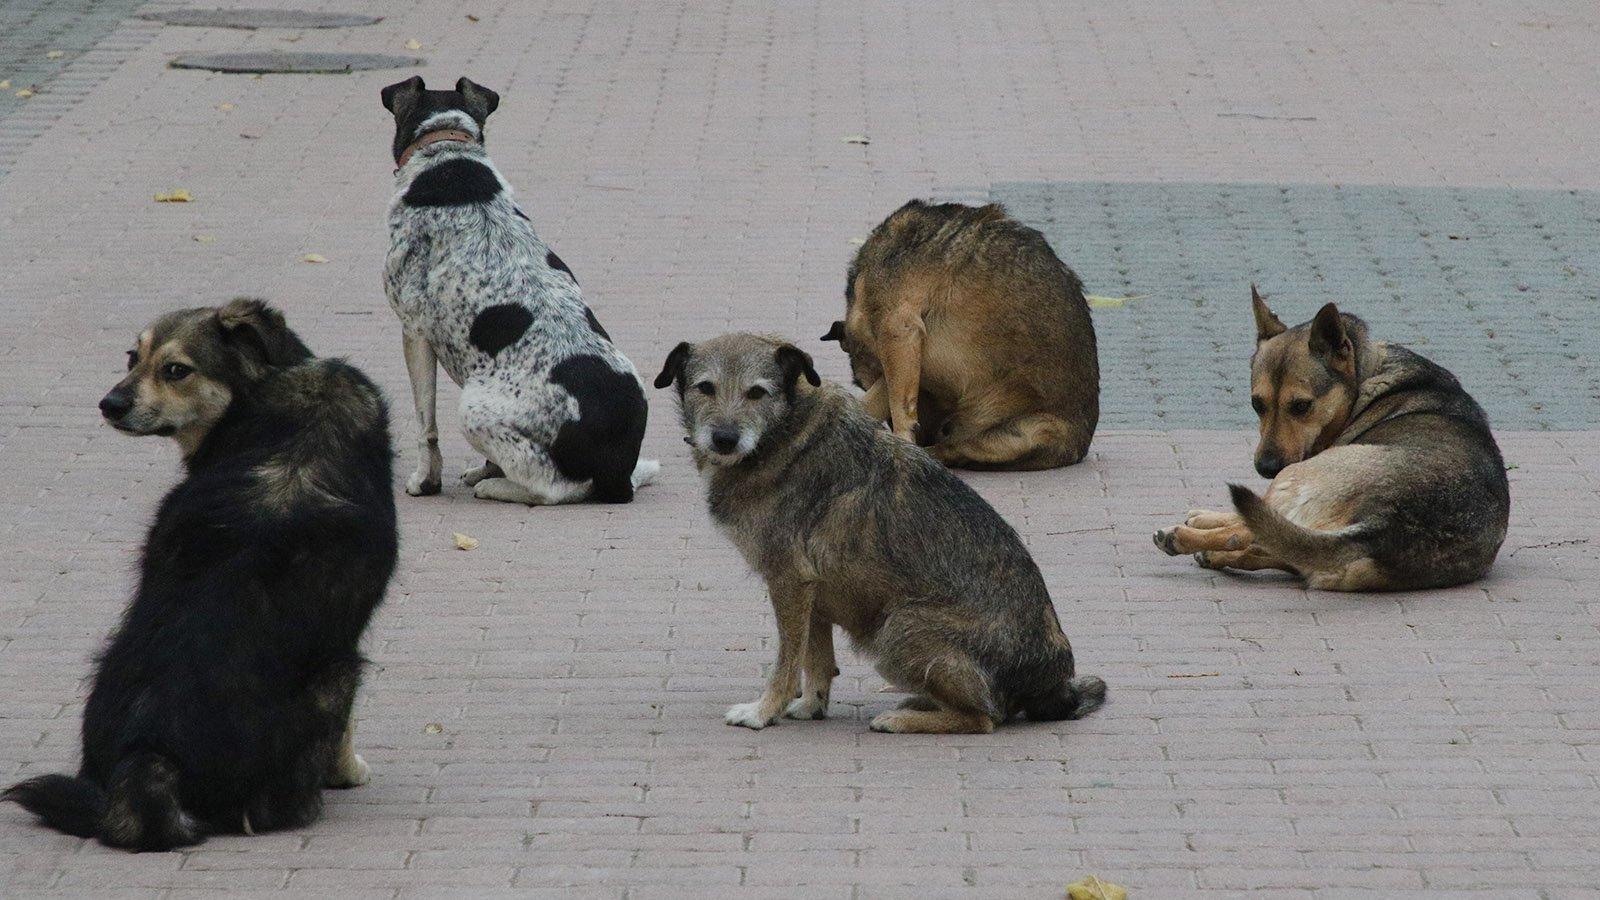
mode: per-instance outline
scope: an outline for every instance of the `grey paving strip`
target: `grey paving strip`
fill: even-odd
[[[383,17],[288,9],[233,8],[229,9],[182,9],[141,14],[139,17],[177,26],[217,27],[243,29],[278,28],[300,29],[315,28],[339,28],[377,24]]]
[[[422,58],[368,53],[289,52],[268,51],[185,55],[172,60],[171,67],[182,69],[200,69],[230,73],[339,74],[362,70],[416,67],[423,64]]]
[[[1588,429],[1600,424],[1600,370],[1594,361],[1600,345],[1600,193],[1591,191],[1246,184],[1128,184],[1047,182],[994,184],[992,195],[1021,219],[1041,229],[1094,294],[1134,299],[1095,311],[1102,372],[1103,428],[1241,428],[1254,424],[1248,403],[1247,362],[1253,343],[1247,286],[1255,281],[1286,321],[1304,321],[1328,300],[1366,318],[1379,338],[1407,344],[1451,369],[1486,408],[1497,427],[1540,430]]]
[[[130,15],[148,4],[143,0],[35,0],[31,2],[0,2],[0,83],[9,82],[9,87],[0,90],[0,179],[5,176],[22,150],[35,138],[96,87],[159,30],[159,24],[129,19]]]

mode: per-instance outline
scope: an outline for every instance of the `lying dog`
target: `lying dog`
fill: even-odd
[[[97,664],[83,722],[83,753],[79,776],[41,775],[4,792],[56,830],[134,850],[161,850],[197,843],[208,833],[265,831],[306,825],[322,811],[321,788],[363,785],[371,770],[352,748],[351,709],[363,666],[357,643],[385,591],[396,560],[397,542],[386,407],[379,390],[358,371],[338,361],[315,359],[276,311],[250,299],[220,307],[185,310],[162,316],[140,335],[129,357],[129,373],[99,403],[106,420],[125,434],[173,436],[182,450],[188,476],[165,496],[145,544],[137,593]]]
[[[697,466],[707,478],[710,515],[767,583],[779,627],[778,660],[761,698],[728,709],[726,722],[760,730],[783,713],[798,719],[823,719],[836,669],[831,629],[838,624],[890,682],[916,693],[899,708],[875,717],[870,727],[881,732],[985,733],[1021,711],[1034,720],[1076,719],[1102,705],[1105,683],[1094,676],[1074,676],[1074,658],[1038,569],[1016,533],[973,490],[917,447],[893,437],[843,389],[821,385],[809,355],[774,338],[737,334],[674,348],[654,384],[677,387],[683,423]]]
[[[1329,303],[1308,323],[1287,329],[1251,287],[1258,339],[1251,363],[1252,404],[1260,418],[1260,440],[1254,463],[1261,476],[1274,479],[1264,498],[1238,485],[1229,486],[1238,513],[1193,511],[1185,524],[1157,532],[1154,540],[1167,554],[1194,553],[1200,564],[1212,568],[1281,569],[1301,574],[1312,588],[1351,591],[1398,590],[1448,586],[1476,580],[1489,569],[1507,533],[1509,493],[1505,467],[1483,411],[1448,371],[1404,347],[1369,341],[1366,323]]]
[[[951,466],[982,469],[1043,469],[1073,464],[1084,458],[1098,422],[1099,371],[1093,326],[1080,280],[1055,254],[1040,233],[1009,218],[999,205],[928,204],[914,200],[893,213],[871,233],[849,268],[846,289],[847,319],[835,323],[822,340],[838,340],[849,356],[856,384],[865,389],[864,406],[899,436],[928,446],[935,458]]]
[[[582,300],[575,275],[538,236],[483,150],[485,120],[498,106],[498,94],[463,78],[453,91],[428,91],[421,76],[383,88],[381,101],[395,117],[396,192],[389,209],[390,242],[385,275],[386,293],[402,324],[405,356],[421,428],[419,465],[405,488],[413,496],[439,493],[442,467],[435,416],[436,363],[461,387],[460,415],[465,437],[487,462],[461,476],[479,498],[531,504],[560,504],[588,499],[623,504],[660,469],[657,462],[638,459],[648,416],[642,380]]]

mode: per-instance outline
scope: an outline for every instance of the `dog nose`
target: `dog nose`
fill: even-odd
[[[114,389],[106,394],[99,403],[99,408],[105,418],[112,421],[117,421],[124,417],[133,407],[132,398],[125,392]]]
[[[1262,477],[1270,479],[1275,478],[1284,467],[1283,461],[1277,455],[1264,455],[1256,457],[1255,466],[1256,470]]]
[[[712,448],[719,453],[731,453],[737,446],[741,435],[737,429],[729,427],[717,427],[712,430],[711,437]]]

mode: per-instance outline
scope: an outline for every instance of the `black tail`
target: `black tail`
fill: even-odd
[[[12,800],[37,815],[46,826],[79,837],[97,837],[108,845],[139,851],[167,850],[200,842],[204,835],[195,821],[182,810],[177,793],[178,775],[172,763],[158,754],[145,752],[123,759],[114,769],[108,789],[85,779],[57,774],[41,776],[17,784],[0,795],[0,800]]]
[[[34,814],[49,828],[78,837],[93,837],[99,833],[108,805],[108,797],[101,787],[85,779],[59,774],[52,774],[37,777],[21,782],[0,793],[0,801],[13,801]]]
[[[1052,721],[1081,719],[1101,707],[1106,700],[1107,686],[1103,680],[1095,676],[1085,675],[1068,679],[1059,693],[1032,698],[1024,704],[1024,709],[1030,721]]]

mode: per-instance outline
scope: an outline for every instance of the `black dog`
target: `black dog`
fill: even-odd
[[[56,830],[135,850],[159,850],[197,843],[208,833],[265,831],[307,825],[321,814],[321,787],[361,785],[371,771],[351,747],[350,716],[363,665],[357,642],[384,593],[396,560],[397,543],[386,404],[377,388],[361,372],[339,361],[315,359],[278,313],[256,300],[237,300],[223,307],[170,312],[144,331],[129,356],[129,374],[100,403],[106,419],[125,433],[173,436],[183,449],[188,477],[165,496],[145,545],[139,589],[97,667],[83,722],[83,758],[78,776],[46,775],[23,781],[0,796],[18,802]]]

